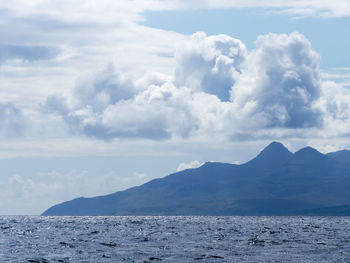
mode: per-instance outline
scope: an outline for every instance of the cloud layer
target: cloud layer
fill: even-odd
[[[12,113],[22,117],[11,118],[3,126],[3,134],[12,135],[24,134],[27,129],[31,135],[55,137],[55,130],[38,128],[44,120],[51,126],[56,126],[60,136],[68,129],[70,135],[84,135],[105,140],[120,138],[163,140],[178,138],[207,138],[217,137],[236,140],[247,139],[254,137],[304,136],[313,129],[330,130],[336,135],[331,123],[348,114],[343,102],[348,92],[334,83],[322,81],[319,66],[320,58],[313,50],[308,40],[300,34],[280,35],[272,34],[258,37],[255,49],[248,51],[243,42],[226,35],[207,36],[202,31],[189,37],[175,33],[144,27],[138,23],[143,20],[142,13],[147,10],[173,10],[199,8],[195,1],[159,1],[155,0],[119,1],[112,3],[104,0],[98,4],[93,1],[27,1],[18,0],[4,3],[0,13],[4,21],[0,26],[0,33],[6,37],[0,45],[0,75],[2,104],[13,107]],[[296,1],[289,3],[282,1],[203,1],[201,8],[241,8],[262,7],[277,8],[271,11],[307,15],[303,10],[318,16],[341,16],[350,14],[348,2],[339,0],[331,3],[324,1]],[[336,90],[334,94],[342,94],[335,98],[332,89]],[[329,98],[323,97],[329,93],[333,96]]]
[[[293,1],[277,0],[272,1],[270,0],[206,0],[201,2],[201,7],[198,7],[198,2],[194,0],[169,0],[164,3],[168,8],[177,9],[189,9],[212,8],[274,8],[282,14],[292,15],[305,17],[306,16],[331,17],[337,17],[348,16],[350,13],[350,3],[345,0],[337,0],[333,1],[323,0],[314,1],[296,0]]]
[[[16,59],[27,61],[44,60],[49,59],[56,57],[59,53],[59,49],[57,48],[41,46],[32,46],[16,45],[0,44],[0,64],[3,62],[7,60]]]

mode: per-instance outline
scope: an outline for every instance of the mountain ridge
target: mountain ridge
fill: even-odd
[[[240,165],[215,162],[207,162],[197,168],[188,169],[171,174],[165,177],[152,180],[140,186],[102,196],[87,198],[82,197],[53,206],[46,210],[42,215],[278,215],[319,214],[324,215],[350,212],[350,165],[343,161],[339,161],[336,154],[323,154],[310,147],[306,147],[292,154],[282,143],[272,142],[266,147],[254,158],[246,163]]]

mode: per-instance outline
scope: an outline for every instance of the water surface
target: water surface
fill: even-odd
[[[19,216],[2,216],[0,220],[0,262],[350,262],[350,217],[51,217]]]

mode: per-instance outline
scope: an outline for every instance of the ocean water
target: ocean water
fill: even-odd
[[[2,216],[0,220],[0,262],[143,262],[350,262],[350,217],[53,217],[19,216]]]

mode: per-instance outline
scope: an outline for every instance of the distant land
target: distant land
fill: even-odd
[[[253,159],[246,163],[241,165],[213,162],[208,162],[198,168],[184,170],[159,179],[155,179],[140,186],[107,195],[89,198],[79,198],[56,205],[46,210],[42,215],[49,216],[85,216],[142,215],[250,215],[254,216],[267,215],[314,215],[337,216],[350,215],[350,151],[346,150],[324,154],[311,147],[306,147],[292,154],[282,143],[272,142]]]

